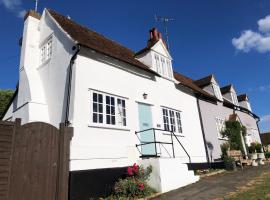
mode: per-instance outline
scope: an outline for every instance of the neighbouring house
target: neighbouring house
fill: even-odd
[[[270,145],[270,132],[265,132],[260,134],[261,140],[263,145],[266,146]]]
[[[10,120],[21,118],[23,124],[35,121],[46,122],[58,127],[60,122],[64,122],[69,126],[74,128],[74,135],[71,142],[70,163],[70,199],[87,199],[101,195],[108,194],[111,188],[107,186],[121,176],[125,167],[137,162],[143,165],[153,165],[154,169],[151,185],[161,192],[165,192],[194,182],[198,180],[193,171],[189,170],[186,163],[207,163],[205,140],[202,132],[200,115],[198,107],[198,99],[211,99],[216,98],[195,85],[192,80],[178,73],[173,72],[173,60],[160,33],[155,28],[150,30],[150,36],[146,47],[136,53],[125,47],[93,31],[50,9],[45,9],[41,15],[32,11],[28,12],[25,17],[23,35],[22,39],[18,89],[3,119]]]
[[[199,106],[202,117],[202,123],[203,131],[205,138],[207,149],[208,158],[209,162],[215,162],[221,160],[221,150],[220,145],[227,141],[227,138],[222,137],[221,133],[225,127],[225,121],[229,120],[231,115],[236,113],[238,117],[237,120],[241,122],[247,129],[247,133],[244,139],[246,144],[249,145],[253,141],[260,142],[258,128],[257,123],[259,119],[251,110],[250,105],[248,101],[247,95],[239,95],[237,99],[236,92],[232,84],[221,88],[217,80],[214,75],[210,75],[194,82],[196,85],[216,98],[211,100],[206,101],[202,99],[199,99]],[[246,149],[243,150],[247,153]]]

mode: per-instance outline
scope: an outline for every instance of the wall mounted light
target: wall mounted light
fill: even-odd
[[[143,98],[146,99],[147,99],[148,94],[147,93],[143,93]]]

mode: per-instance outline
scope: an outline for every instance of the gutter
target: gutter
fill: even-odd
[[[202,133],[204,142],[205,150],[206,154],[207,162],[210,168],[210,161],[208,149],[206,140],[204,127],[203,124],[201,111],[199,102],[199,98],[200,96],[196,98],[197,102],[197,106],[199,114],[200,121]]]
[[[69,118],[70,101],[71,89],[72,82],[72,78],[73,66],[77,57],[78,54],[81,49],[81,47],[78,43],[77,45],[72,47],[72,50],[76,50],[76,51],[72,57],[70,61],[68,74],[67,93],[66,105],[65,114],[65,122],[64,120],[65,126],[69,126],[70,125]]]

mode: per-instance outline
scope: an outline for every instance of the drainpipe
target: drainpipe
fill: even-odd
[[[67,93],[66,106],[65,113],[66,111],[65,116],[65,126],[69,126],[70,125],[69,118],[69,113],[70,101],[70,97],[72,81],[72,71],[74,63],[77,57],[77,55],[81,49],[81,47],[78,43],[77,45],[72,47],[72,50],[76,50],[76,51],[72,57],[70,61],[68,75],[68,80],[67,80],[68,82]]]
[[[197,99],[197,106],[199,114],[200,121],[202,133],[204,142],[205,149],[207,161],[209,167],[211,167],[210,165],[210,161],[208,149],[206,140],[204,127],[203,124],[201,111],[199,101],[199,97],[201,96],[199,96],[195,99]]]

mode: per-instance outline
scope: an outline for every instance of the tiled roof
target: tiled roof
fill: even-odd
[[[210,84],[213,77],[214,77],[212,73],[211,75],[209,75],[205,77],[195,81],[195,84],[199,86],[199,87],[203,87]]]
[[[237,98],[239,102],[244,101],[248,101],[248,97],[247,94],[240,94],[242,95],[238,95]]]
[[[226,94],[226,93],[230,92],[231,88],[233,87],[231,83],[230,85],[225,86],[221,88],[220,89],[222,94]]]
[[[69,36],[79,44],[86,47],[111,57],[132,65],[149,72],[159,76],[156,72],[152,70],[147,66],[142,63],[135,58],[135,53],[131,50],[121,45],[116,42],[111,40],[100,34],[87,28],[82,26],[62,15],[50,9],[47,9],[49,13]]]
[[[197,94],[203,95],[203,96],[211,99],[216,101],[217,99],[216,97],[208,93],[196,85],[194,80],[176,72],[174,72],[174,78],[178,81],[179,81],[181,85],[183,85],[191,89]]]

